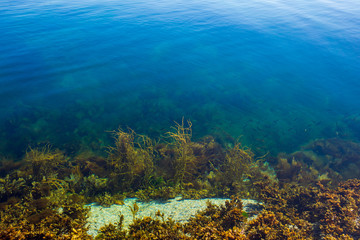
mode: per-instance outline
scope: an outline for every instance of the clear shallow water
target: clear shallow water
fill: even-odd
[[[14,1],[0,1],[0,152],[4,155],[21,156],[28,146],[45,141],[70,152],[86,148],[97,150],[111,143],[111,136],[107,131],[128,126],[141,133],[156,137],[169,130],[174,121],[180,121],[183,116],[193,122],[195,138],[210,134],[225,142],[234,137],[242,136],[240,141],[259,152],[291,152],[315,138],[338,137],[360,141],[360,2],[355,0],[335,1],[221,1],[97,1],[35,1],[30,2]]]

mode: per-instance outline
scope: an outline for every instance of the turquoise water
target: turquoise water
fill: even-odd
[[[158,138],[184,117],[192,121],[195,139],[211,134],[220,142],[227,143],[241,136],[240,140],[259,154],[269,151],[274,154],[281,152],[292,152],[314,139],[335,137],[360,141],[360,0],[317,0],[313,1],[297,0],[237,0],[224,1],[216,0],[174,1],[132,0],[116,1],[106,0],[72,1],[58,0],[52,1],[38,0],[26,1],[2,0],[0,6],[0,154],[6,156],[21,157],[28,146],[48,142],[70,154],[83,149],[101,150],[112,142],[110,131],[122,127],[130,127],[139,133]]]

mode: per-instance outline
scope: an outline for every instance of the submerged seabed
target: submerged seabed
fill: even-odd
[[[156,212],[159,211],[164,214],[164,218],[170,218],[177,222],[184,223],[188,221],[191,217],[195,217],[198,211],[204,210],[209,202],[215,205],[223,205],[227,199],[212,198],[195,200],[184,200],[180,198],[172,199],[169,201],[163,202],[155,201],[144,203],[135,202],[138,200],[134,198],[129,198],[124,201],[122,206],[115,204],[109,207],[104,207],[93,204],[89,205],[91,207],[88,220],[88,228],[89,226],[88,234],[95,237],[99,233],[99,229],[107,224],[116,224],[119,220],[119,214],[124,215],[124,228],[128,229],[129,225],[133,223],[133,217],[138,218],[149,217],[156,218]],[[243,199],[244,208],[246,212],[253,212],[256,208],[261,209],[261,205],[255,201]],[[135,203],[138,205],[139,211],[134,215],[131,210]]]
[[[0,170],[0,239],[27,239],[31,238],[52,239],[91,239],[96,235],[95,239],[202,239],[207,238],[217,239],[357,239],[360,235],[360,180],[356,178],[360,172],[359,143],[335,139],[317,140],[302,150],[289,154],[280,154],[276,157],[268,156],[256,157],[250,149],[237,144],[225,147],[209,137],[201,141],[192,141],[192,123],[183,121],[166,134],[167,142],[154,140],[144,135],[137,134],[131,129],[113,132],[114,144],[108,148],[106,157],[96,155],[92,152],[84,152],[74,157],[69,157],[62,152],[47,145],[29,149],[22,161],[3,161]],[[181,212],[187,209],[174,209],[173,202],[178,207],[189,200],[176,203],[177,199],[197,199],[192,204],[205,202],[201,198],[231,198],[221,205],[209,204],[194,216],[194,211],[202,209],[194,207],[186,222],[182,222],[185,218]],[[102,221],[97,215],[106,214],[108,207],[118,209],[116,216],[108,217],[118,219],[102,226],[95,226],[93,222]],[[149,216],[144,216],[142,211],[144,207],[154,205],[155,201],[162,201],[161,207],[172,205],[172,209],[160,208],[156,213],[153,208]],[[241,198],[254,199],[261,203],[250,209]],[[168,211],[181,214],[182,218],[169,219]],[[89,209],[88,204],[93,202],[102,206]],[[133,218],[129,223],[129,212]],[[135,196],[139,202],[134,201]]]

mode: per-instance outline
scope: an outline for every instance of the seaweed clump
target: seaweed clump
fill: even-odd
[[[245,233],[244,224],[247,219],[247,213],[243,209],[241,200],[237,198],[233,198],[231,201],[226,201],[225,204],[220,206],[214,205],[208,202],[206,209],[200,212],[193,218],[191,218],[189,222],[185,224],[185,233],[189,234],[195,239],[247,239]]]
[[[174,160],[173,162],[175,170],[174,181],[181,186],[186,182],[188,182],[196,176],[196,172],[198,167],[192,146],[193,144],[191,140],[192,134],[192,123],[189,121],[187,121],[187,126],[184,125],[184,119],[182,119],[182,124],[176,123],[176,127],[173,127],[174,131],[168,133],[169,137],[173,140],[169,143],[172,145],[171,151],[172,149],[174,156]]]
[[[25,160],[29,165],[30,168],[29,171],[34,181],[40,181],[46,179],[56,178],[57,175],[63,174],[63,171],[68,168],[66,158],[64,154],[59,150],[52,150],[49,145],[39,148],[30,148],[30,150],[26,152]]]
[[[85,227],[88,209],[84,207],[84,203],[81,197],[74,195],[66,195],[62,191],[52,192],[51,196],[35,199],[29,194],[23,197],[25,199],[14,201],[7,201],[3,206],[0,213],[0,217],[1,221],[0,226],[0,238],[3,239],[92,239],[87,233],[87,228]]]
[[[307,239],[356,239],[360,236],[359,213],[360,207],[359,194],[360,180],[354,179],[339,184],[335,189],[326,187],[319,182],[316,187],[304,187],[297,185],[290,184],[280,188],[278,184],[268,184],[260,183],[258,185],[261,197],[265,204],[265,211],[256,219],[249,223],[255,235],[262,232],[262,235],[271,234],[279,239],[294,237],[301,240],[301,236],[306,236]],[[276,239],[275,237],[268,239]]]
[[[100,228],[99,233],[95,238],[97,240],[117,240],[126,239],[126,234],[128,233],[123,228],[124,215],[120,215],[119,221],[117,223],[113,224],[108,224]]]
[[[68,193],[69,185],[62,177],[66,175],[71,168],[70,163],[66,159],[62,152],[58,150],[53,150],[48,146],[45,147],[37,149],[30,149],[26,154],[24,164],[21,168],[9,173],[5,178],[0,180],[0,239],[90,239],[85,226],[87,217],[88,210],[85,206],[85,198],[77,194]]]
[[[128,239],[140,239],[144,240],[159,239],[191,239],[186,237],[182,230],[183,230],[182,224],[177,223],[170,218],[169,219],[165,219],[163,214],[158,211],[155,216],[155,218],[147,217],[140,219],[135,219],[133,223],[130,225],[128,233]]]
[[[124,191],[139,188],[145,186],[147,186],[154,168],[153,162],[154,156],[154,145],[152,140],[146,136],[137,134],[131,129],[127,132],[120,129],[114,132],[115,143],[115,147],[109,147],[108,163],[111,169],[110,176],[110,184],[115,190],[120,191],[118,190]]]
[[[283,182],[292,182],[300,184],[304,186],[309,185],[315,185],[319,180],[322,184],[335,186],[343,180],[345,180],[358,177],[360,173],[360,144],[355,142],[334,138],[329,139],[322,139],[316,140],[303,147],[302,150],[289,154],[280,153],[277,159],[277,163],[275,167],[278,179]]]

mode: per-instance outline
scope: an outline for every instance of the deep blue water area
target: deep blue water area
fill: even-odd
[[[295,0],[291,1],[281,0],[174,0],[170,1],[158,0],[85,0],[81,1],[47,0],[20,1],[16,0],[1,0],[0,8],[0,154],[6,156],[20,157],[29,146],[47,142],[70,153],[85,149],[100,150],[112,143],[110,130],[129,127],[142,134],[158,138],[183,117],[192,121],[195,139],[211,134],[224,143],[241,136],[240,141],[259,153],[293,152],[314,139],[336,137],[360,142],[360,1],[356,0]]]

